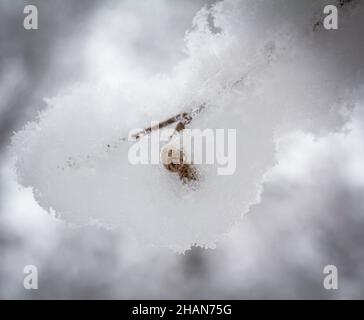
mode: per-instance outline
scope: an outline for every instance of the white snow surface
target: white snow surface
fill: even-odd
[[[185,58],[167,73],[151,74],[141,68],[133,58],[128,43],[132,41],[133,33],[125,37],[120,35],[117,27],[123,24],[117,11],[102,11],[94,20],[94,27],[85,39],[85,57],[90,65],[87,81],[61,88],[57,96],[45,99],[49,107],[14,136],[12,146],[15,167],[20,185],[32,188],[35,198],[42,207],[71,224],[84,225],[97,223],[107,228],[120,229],[143,244],[169,247],[176,251],[182,252],[194,245],[213,248],[217,240],[230,231],[259,199],[264,175],[277,163],[276,144],[282,137],[293,132],[308,132],[318,137],[345,128],[353,109],[362,98],[363,69],[359,68],[364,52],[362,36],[356,28],[364,30],[363,5],[358,3],[353,11],[349,5],[341,10],[339,30],[331,31],[320,29],[313,31],[313,25],[320,17],[325,1],[310,0],[240,1],[225,0],[210,7],[204,7],[196,15],[190,29],[185,34]],[[191,128],[237,129],[237,168],[235,174],[228,176],[216,175],[217,165],[199,165],[203,177],[197,190],[190,189],[159,165],[131,165],[128,160],[129,142],[120,141],[131,129],[147,127],[152,120],[162,120],[179,112],[207,103],[207,108],[192,121]],[[351,43],[358,49],[354,52],[348,52]]]

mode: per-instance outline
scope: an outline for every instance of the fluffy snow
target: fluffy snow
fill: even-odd
[[[346,6],[340,11],[340,30],[328,31],[323,29],[313,30],[313,26],[320,17],[325,1],[287,1],[238,1],[226,0],[199,11],[185,37],[185,57],[170,72],[154,74],[144,71],[133,57],[126,43],[132,42],[133,33],[123,38],[117,30],[121,23],[119,12],[105,10],[95,17],[94,26],[85,41],[85,58],[89,63],[88,81],[61,88],[57,96],[45,99],[49,107],[13,137],[13,149],[18,180],[23,186],[32,188],[36,199],[41,206],[69,223],[80,225],[97,223],[107,228],[118,228],[144,244],[169,247],[177,251],[183,251],[194,245],[213,248],[218,240],[232,228],[259,198],[265,174],[277,163],[276,143],[287,134],[298,131],[309,132],[318,136],[342,129],[349,119],[357,97],[362,94],[359,80],[364,78],[360,68],[364,51],[361,35],[357,28],[364,30],[363,5],[357,5],[354,11]],[[159,165],[130,165],[127,156],[130,142],[120,141],[131,129],[147,127],[152,120],[162,120],[179,112],[193,108],[205,102],[208,108],[191,123],[191,128],[237,129],[237,170],[233,176],[217,176],[217,165],[199,165],[203,177],[197,190],[191,190]],[[127,29],[138,30],[129,20]],[[347,48],[355,45],[357,50],[348,53]]]

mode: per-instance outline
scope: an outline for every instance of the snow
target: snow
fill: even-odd
[[[308,132],[317,137],[342,129],[349,120],[356,102],[363,94],[358,81],[363,75],[355,71],[362,62],[364,47],[359,33],[351,32],[357,28],[363,29],[363,5],[341,16],[340,29],[336,31],[313,30],[313,26],[326,1],[233,1],[225,0],[209,8],[205,7],[196,14],[191,28],[185,35],[185,57],[169,72],[150,75],[142,70],[134,60],[118,32],[109,31],[110,25],[101,24],[92,31],[85,42],[89,64],[89,81],[61,88],[57,96],[45,99],[49,107],[38,118],[13,136],[13,150],[19,183],[33,189],[35,198],[41,206],[71,224],[82,225],[97,223],[107,228],[120,229],[143,244],[168,247],[181,253],[193,245],[214,248],[218,239],[229,232],[259,199],[265,174],[277,163],[276,144],[282,137],[297,131]],[[195,107],[205,102],[208,106],[191,124],[191,128],[237,129],[237,171],[231,176],[216,175],[216,165],[199,165],[203,178],[197,190],[191,190],[159,165],[130,165],[127,156],[130,142],[119,141],[132,129],[149,126],[151,120],[162,120],[178,112]],[[111,26],[120,24],[118,12],[105,11],[97,18],[111,20]],[[355,43],[357,50],[349,54],[346,49]],[[129,34],[124,42],[132,42],[133,35]]]

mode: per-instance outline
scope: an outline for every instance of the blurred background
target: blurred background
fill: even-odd
[[[83,81],[87,73],[81,38],[90,31],[97,13],[117,5],[131,21],[137,21],[143,31],[137,34],[133,43],[135,58],[143,69],[150,73],[167,72],[184,56],[184,36],[197,12],[204,6],[210,6],[215,2],[206,0],[162,1],[70,0],[28,1],[0,0],[0,223],[0,298],[41,299],[131,299],[145,299],[172,298],[191,299],[306,298],[346,299],[364,297],[364,130],[364,113],[360,107],[355,110],[346,131],[329,134],[319,139],[307,134],[294,133],[279,142],[277,165],[267,173],[260,203],[253,206],[239,224],[218,243],[216,249],[194,247],[183,254],[178,254],[166,248],[142,247],[119,232],[106,230],[96,226],[72,227],[46,213],[35,201],[31,190],[19,187],[9,166],[8,148],[11,136],[46,107],[43,97],[52,97],[67,83]],[[29,32],[23,28],[23,9],[26,4],[37,5],[39,12],[39,30]],[[39,271],[39,289],[27,291],[23,288],[24,265],[36,265]],[[339,273],[339,290],[325,290],[323,268],[330,264],[337,266]],[[150,41],[156,33],[158,41]]]

